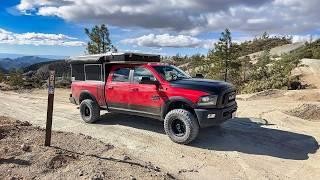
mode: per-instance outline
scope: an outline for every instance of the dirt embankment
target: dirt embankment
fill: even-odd
[[[320,105],[314,104],[303,104],[299,106],[298,107],[288,111],[286,111],[287,114],[298,117],[299,118],[306,120],[315,121],[320,121]]]
[[[300,76],[301,78],[302,83],[309,85],[312,87],[316,87],[316,88],[320,89],[320,60],[318,59],[302,59],[301,62],[300,66],[296,68],[292,71],[292,74],[296,76]]]
[[[251,94],[245,94],[237,97],[238,100],[243,100],[247,101],[254,100],[262,100],[268,98],[276,98],[283,97],[283,95],[284,95],[286,91],[282,90],[274,89],[269,89],[271,90],[267,90]]]
[[[72,133],[58,132],[53,132],[54,138],[53,147],[47,147],[43,146],[44,134],[44,130],[38,127],[31,126],[31,123],[17,121],[6,117],[0,116],[0,179],[92,179],[96,180],[103,179],[174,179],[174,177],[164,172],[158,167],[152,164],[135,159],[131,157],[113,145],[104,143],[89,136],[81,135],[77,135]]]

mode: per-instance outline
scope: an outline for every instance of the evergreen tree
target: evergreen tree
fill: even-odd
[[[269,70],[269,66],[271,62],[271,59],[270,50],[265,50],[258,59],[256,66],[256,72],[255,76],[259,76],[257,77],[253,77],[256,79],[263,80],[267,80],[270,76]]]
[[[215,48],[216,54],[220,59],[224,61],[224,79],[226,82],[228,78],[228,74],[229,62],[231,57],[232,51],[231,52],[232,47],[232,43],[231,32],[228,30],[230,29],[225,29],[225,32],[223,32],[222,31],[221,36],[218,42],[218,43],[215,44]]]
[[[85,28],[85,32],[88,36],[90,40],[87,45],[87,53],[90,54],[94,54],[105,53],[110,51],[115,52],[117,52],[117,50],[115,46],[112,43],[109,37],[110,35],[108,28],[103,23],[100,27],[98,26],[97,25],[92,28],[91,31],[87,28]]]
[[[215,45],[214,49],[213,49],[209,52],[208,56],[209,60],[213,63],[209,66],[211,76],[208,76],[215,79],[224,79],[225,81],[229,81],[235,84],[239,84],[240,78],[240,74],[239,70],[241,66],[241,64],[239,60],[238,59],[239,55],[238,51],[239,52],[238,46],[234,45],[232,41],[231,33],[229,29],[226,29],[225,31],[221,33],[221,36],[219,40]]]

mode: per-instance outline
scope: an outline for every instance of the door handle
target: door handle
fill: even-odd
[[[107,88],[111,90],[115,88],[112,86]]]

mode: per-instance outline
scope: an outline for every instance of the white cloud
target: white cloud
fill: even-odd
[[[159,48],[164,47],[185,48],[196,48],[194,47],[206,48],[208,49],[213,47],[215,40],[202,40],[195,37],[190,36],[186,35],[177,35],[177,36],[166,34],[154,35],[156,34],[150,34],[148,35],[144,35],[140,37],[127,39],[122,40],[121,43],[126,44],[130,44],[139,46],[150,47],[155,47]]]
[[[308,42],[313,41],[320,38],[320,36],[318,35],[313,35],[307,34],[309,35],[293,35],[292,37],[292,41],[293,43],[300,42]]]
[[[320,30],[320,12],[318,9],[320,6],[320,0],[310,0],[306,1],[296,0],[218,0],[129,0],[21,0],[20,4],[16,7],[22,12],[35,14],[45,16],[57,16],[65,20],[69,21],[97,23],[106,23],[110,25],[126,28],[137,27],[147,29],[155,29],[163,31],[175,32],[194,35],[204,32],[220,31],[227,27],[231,28],[232,31],[248,32],[252,35],[266,31],[270,33],[280,33],[295,34],[307,31]]]
[[[59,14],[59,9],[56,7],[42,7],[42,9],[41,7],[37,13],[38,15],[47,16],[54,16]]]
[[[258,18],[256,19],[248,19],[247,22],[249,24],[258,24],[267,23],[268,21],[268,19],[264,18]]]
[[[85,45],[85,43],[81,41],[77,41],[76,38],[61,34],[55,34],[35,33],[36,32],[20,33],[22,34],[10,32],[0,28],[0,44],[5,44],[26,45],[34,45],[38,46],[38,45],[59,46],[81,46]]]

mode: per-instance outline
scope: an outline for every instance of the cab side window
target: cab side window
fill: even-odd
[[[134,70],[133,79],[133,83],[137,84],[141,82],[142,77],[149,77],[151,81],[156,81],[156,79],[152,73],[151,71],[144,67],[135,67]]]
[[[125,67],[122,67],[115,69],[114,73],[113,71],[112,82],[129,82],[129,80],[130,68]]]

